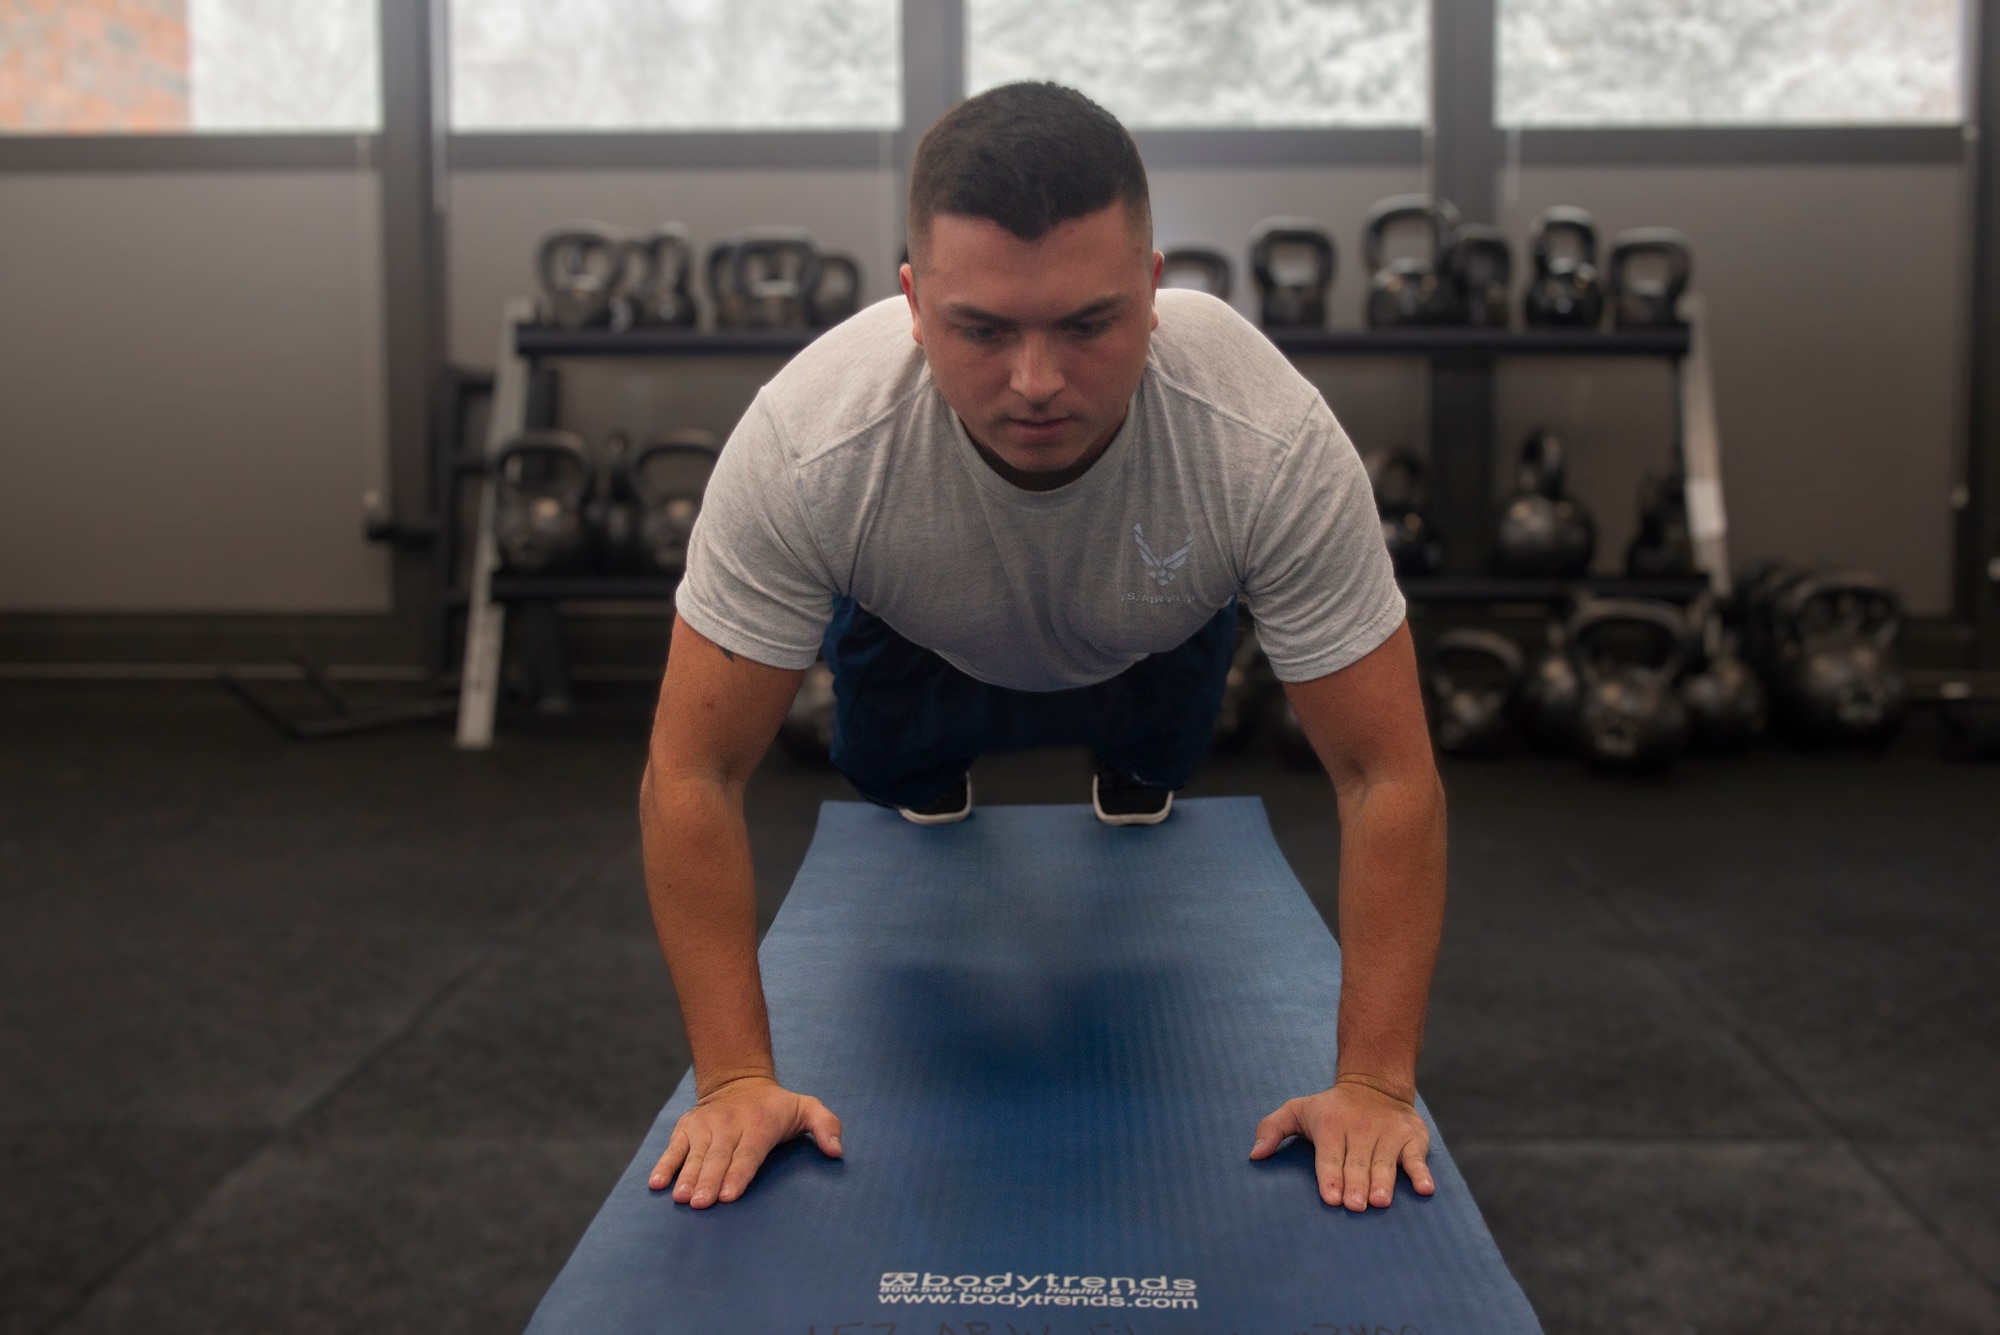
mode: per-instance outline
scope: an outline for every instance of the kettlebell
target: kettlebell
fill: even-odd
[[[748,303],[735,286],[734,255],[744,233],[733,233],[720,239],[710,247],[704,262],[706,284],[714,313],[715,327],[719,329],[745,328],[749,322]]]
[[[836,700],[832,671],[822,659],[806,670],[799,690],[779,730],[779,742],[796,761],[823,765],[829,761],[836,716]]]
[[[1595,551],[1595,527],[1586,510],[1565,496],[1566,450],[1560,437],[1548,429],[1539,429],[1529,435],[1522,448],[1515,495],[1502,509],[1496,529],[1495,552],[1499,571],[1511,575],[1568,578],[1586,574]]]
[[[1509,325],[1509,298],[1513,258],[1504,231],[1486,224],[1460,223],[1453,234],[1447,267],[1464,324],[1476,327],[1505,328]]]
[[[858,262],[847,254],[823,253],[819,255],[820,271],[818,282],[811,295],[809,321],[812,326],[820,328],[830,327],[854,315],[860,309],[863,280]]]
[[[1745,661],[1760,674],[1769,696],[1775,697],[1781,689],[1782,676],[1774,618],[1778,600],[1791,585],[1806,577],[1808,572],[1786,562],[1766,559],[1747,563],[1736,572],[1734,587],[1742,634],[1741,648]]]
[[[1464,756],[1491,756],[1504,754],[1514,748],[1513,714],[1524,672],[1524,656],[1514,641],[1492,632],[1474,629],[1454,629],[1439,635],[1433,651],[1428,683],[1433,701],[1433,729],[1439,748],[1448,754]]]
[[[1529,739],[1535,750],[1548,755],[1569,755],[1575,752],[1583,682],[1569,653],[1565,622],[1554,617],[1545,624],[1546,649],[1527,674],[1523,684],[1522,701]]]
[[[1586,210],[1570,206],[1556,206],[1542,212],[1532,225],[1530,244],[1534,275],[1524,295],[1524,320],[1530,327],[1560,327],[1597,328],[1602,321],[1604,298],[1596,267],[1598,236],[1595,220]]]
[[[1685,576],[1695,572],[1694,553],[1686,507],[1684,474],[1677,463],[1665,472],[1648,471],[1642,478],[1638,495],[1639,529],[1627,550],[1626,573],[1635,579]]]
[[[1219,250],[1203,246],[1190,245],[1170,248],[1164,252],[1160,287],[1165,288],[1188,289],[1203,291],[1224,301],[1229,300],[1233,285],[1233,267],[1228,257]]]
[[[1446,267],[1450,243],[1459,223],[1457,210],[1448,202],[1421,195],[1401,195],[1383,199],[1370,210],[1364,228],[1364,261],[1371,277],[1367,304],[1367,324],[1372,328],[1443,325],[1461,322],[1459,295]],[[1389,259],[1386,247],[1391,231],[1420,224],[1426,234],[1421,253]]]
[[[510,571],[535,575],[573,571],[584,564],[590,544],[583,511],[595,488],[595,468],[582,438],[570,431],[548,430],[523,433],[497,450],[492,465],[495,486],[494,535],[501,562]]]
[[[1566,633],[1582,687],[1576,735],[1579,754],[1594,768],[1651,773],[1670,765],[1686,749],[1688,713],[1674,685],[1685,657],[1686,625],[1678,609],[1668,604],[1638,599],[1583,600],[1571,617]]]
[[[801,229],[788,227],[759,227],[740,234],[730,254],[730,288],[742,305],[745,325],[758,328],[808,328],[813,297],[820,283],[821,259],[810,235]]]
[[[1899,598],[1886,580],[1863,571],[1810,574],[1791,583],[1774,600],[1772,620],[1780,687],[1780,713],[1801,740],[1820,743],[1845,742],[1886,745],[1901,727],[1906,707],[1906,688],[1896,653],[1903,615]]]
[[[1716,602],[1706,595],[1689,609],[1688,618],[1700,645],[1700,667],[1686,676],[1680,684],[1680,694],[1689,718],[1689,733],[1692,749],[1703,754],[1734,754],[1746,750],[1764,731],[1767,720],[1767,697],[1754,671],[1741,659]]]
[[[613,327],[693,327],[698,321],[699,311],[691,289],[693,253],[685,226],[670,222],[625,240],[627,265],[614,302]]]
[[[1250,235],[1249,264],[1260,295],[1261,322],[1267,328],[1325,328],[1328,298],[1336,275],[1337,253],[1332,236],[1322,224],[1307,218],[1273,217],[1260,222]]]
[[[1623,329],[1676,328],[1683,325],[1677,307],[1691,277],[1691,249],[1686,237],[1672,228],[1656,227],[1627,230],[1616,237],[1607,263],[1607,278],[1615,327]]]
[[[613,316],[613,302],[625,274],[628,258],[625,242],[615,229],[583,222],[551,233],[541,241],[536,258],[536,276],[544,294],[540,321],[567,330],[610,326]]]
[[[635,515],[626,551],[625,568],[644,573],[677,576],[685,572],[688,546],[719,451],[713,434],[697,428],[682,428],[655,437],[629,455],[622,470],[622,491],[631,497]]]
[[[1428,500],[1425,463],[1409,449],[1399,447],[1387,450],[1371,450],[1363,455],[1363,463],[1373,491],[1384,540],[1397,575],[1423,575],[1435,573],[1443,564],[1443,547],[1426,514]]]
[[[1237,644],[1226,677],[1221,703],[1213,726],[1211,750],[1222,755],[1241,752],[1255,735],[1277,682],[1262,653],[1248,614],[1239,612]]]

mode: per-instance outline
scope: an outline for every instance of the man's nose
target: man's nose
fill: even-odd
[[[1048,403],[1063,389],[1065,384],[1058,358],[1050,337],[1045,333],[1031,332],[1021,337],[1014,360],[1010,389],[1030,404],[1039,406]]]

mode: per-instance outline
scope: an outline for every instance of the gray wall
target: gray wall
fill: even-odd
[[[378,612],[389,608],[388,559],[361,539],[361,492],[380,485],[384,462],[378,189],[372,172],[171,172],[0,174],[0,539],[0,612]]]

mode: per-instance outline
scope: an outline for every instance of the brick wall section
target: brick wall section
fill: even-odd
[[[0,0],[0,132],[96,132],[185,130],[189,123],[189,52],[185,0]]]

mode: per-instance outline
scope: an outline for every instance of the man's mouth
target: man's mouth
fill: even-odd
[[[1055,437],[1071,420],[1065,416],[1053,417],[1036,419],[1015,417],[1007,420],[1017,433],[1032,440],[1040,440]]]

